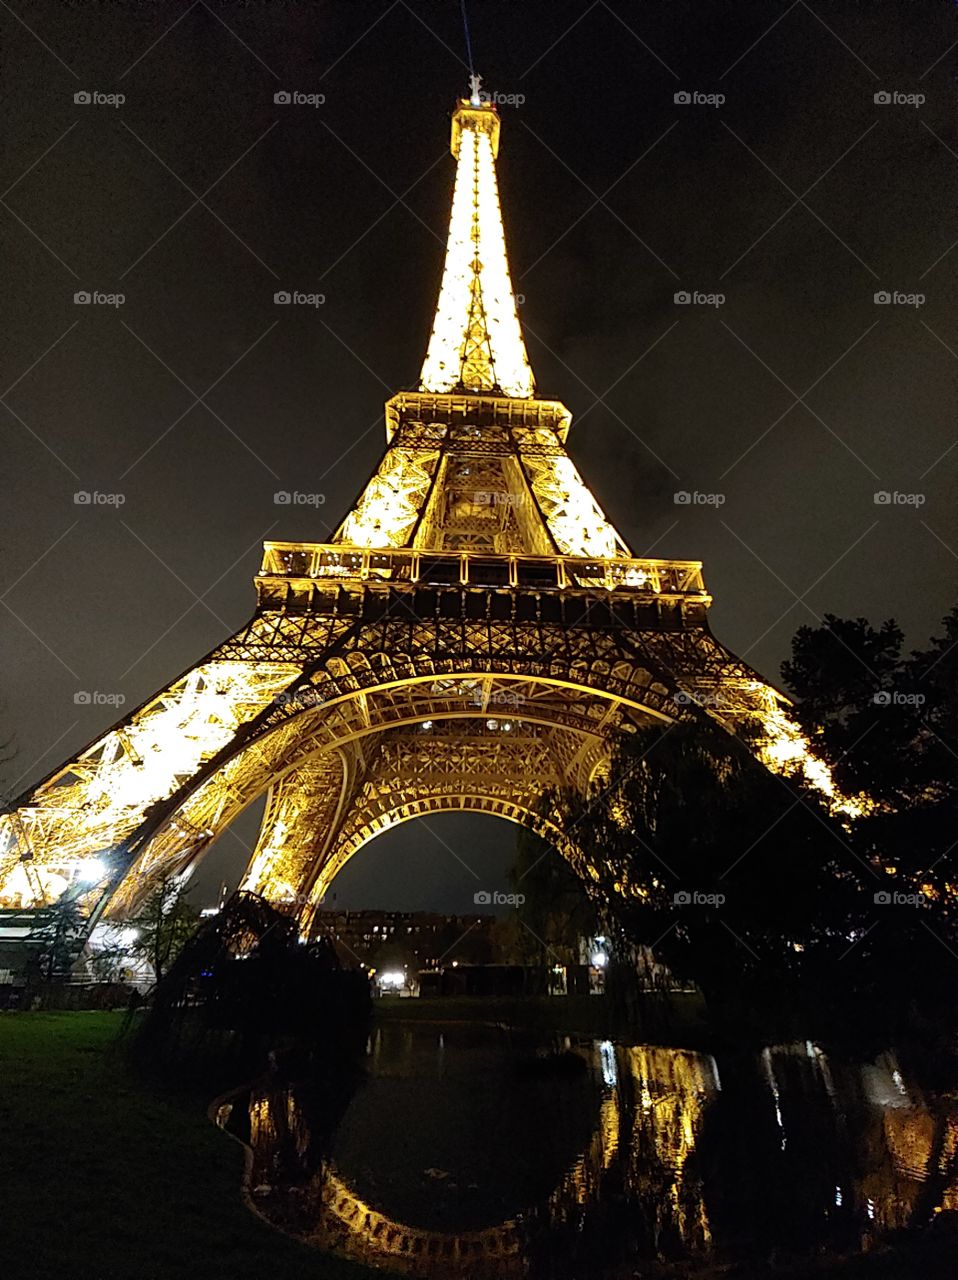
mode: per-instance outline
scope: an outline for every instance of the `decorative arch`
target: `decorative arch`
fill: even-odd
[[[168,801],[157,807],[129,843],[133,856],[104,906],[109,918],[122,918],[135,910],[157,877],[195,867],[218,836],[250,804],[267,793],[267,811],[243,885],[279,904],[293,902],[312,913],[315,883],[326,883],[359,846],[336,842],[353,806],[368,801],[371,787],[403,792],[405,802],[451,805],[455,794],[520,815],[531,814],[544,786],[529,787],[530,778],[547,779],[549,785],[583,787],[609,751],[611,740],[624,724],[664,717],[660,710],[625,703],[568,680],[471,671],[465,674],[421,674],[322,700],[302,690],[285,695],[252,735],[186,781]],[[428,724],[436,736],[448,725],[448,747],[481,762],[493,742],[501,759],[486,771],[487,785],[478,789],[468,770],[448,776],[444,793],[408,794],[421,786],[422,761],[413,762]],[[545,836],[569,857],[578,858],[578,851],[556,833]],[[408,767],[403,771],[394,757],[397,750],[406,753]],[[531,769],[530,748],[543,763],[543,770]],[[391,773],[383,771],[383,753],[392,752]],[[331,876],[318,875],[331,858]]]

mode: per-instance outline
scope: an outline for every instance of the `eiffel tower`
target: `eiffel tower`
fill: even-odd
[[[336,874],[369,840],[397,823],[438,811],[467,810],[500,816],[531,827],[588,873],[582,854],[539,804],[551,787],[585,790],[607,765],[613,740],[633,726],[713,716],[732,730],[744,718],[759,719],[767,762],[781,769],[802,761],[826,791],[832,784],[787,715],[787,702],[712,636],[700,562],[637,558],[600,508],[565,449],[572,416],[563,403],[539,397],[525,347],[509,272],[496,175],[501,119],[474,88],[452,113],[451,150],[457,164],[448,238],[436,315],[417,390],[399,392],[385,403],[385,445],[378,468],[328,543],[267,542],[256,582],[257,608],[247,625],[0,814],[0,907],[28,909],[72,896],[89,918],[121,919],[134,912],[160,876],[187,874],[244,807],[266,794],[265,816],[241,885],[300,915],[305,929]]]

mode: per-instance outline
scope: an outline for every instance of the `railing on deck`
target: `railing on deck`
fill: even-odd
[[[690,596],[706,599],[700,562],[649,559],[534,556],[466,551],[441,552],[413,549],[368,549],[339,544],[266,542],[260,579],[326,580],[540,589],[585,588],[635,592],[660,596]]]

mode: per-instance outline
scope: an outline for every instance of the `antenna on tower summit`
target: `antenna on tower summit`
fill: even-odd
[[[460,0],[460,4],[463,23],[467,58],[469,68],[470,104],[477,107],[481,105],[480,92],[481,79],[475,72],[473,53],[465,0]]]

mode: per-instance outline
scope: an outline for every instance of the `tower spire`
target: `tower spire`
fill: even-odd
[[[471,75],[469,99],[461,99],[452,117],[451,148],[457,167],[445,262],[436,314],[420,380],[420,389],[435,392],[467,391],[499,394],[513,398],[532,398],[536,389],[522,335],[508,265],[495,166],[501,122],[495,107],[481,98],[479,77]]]

